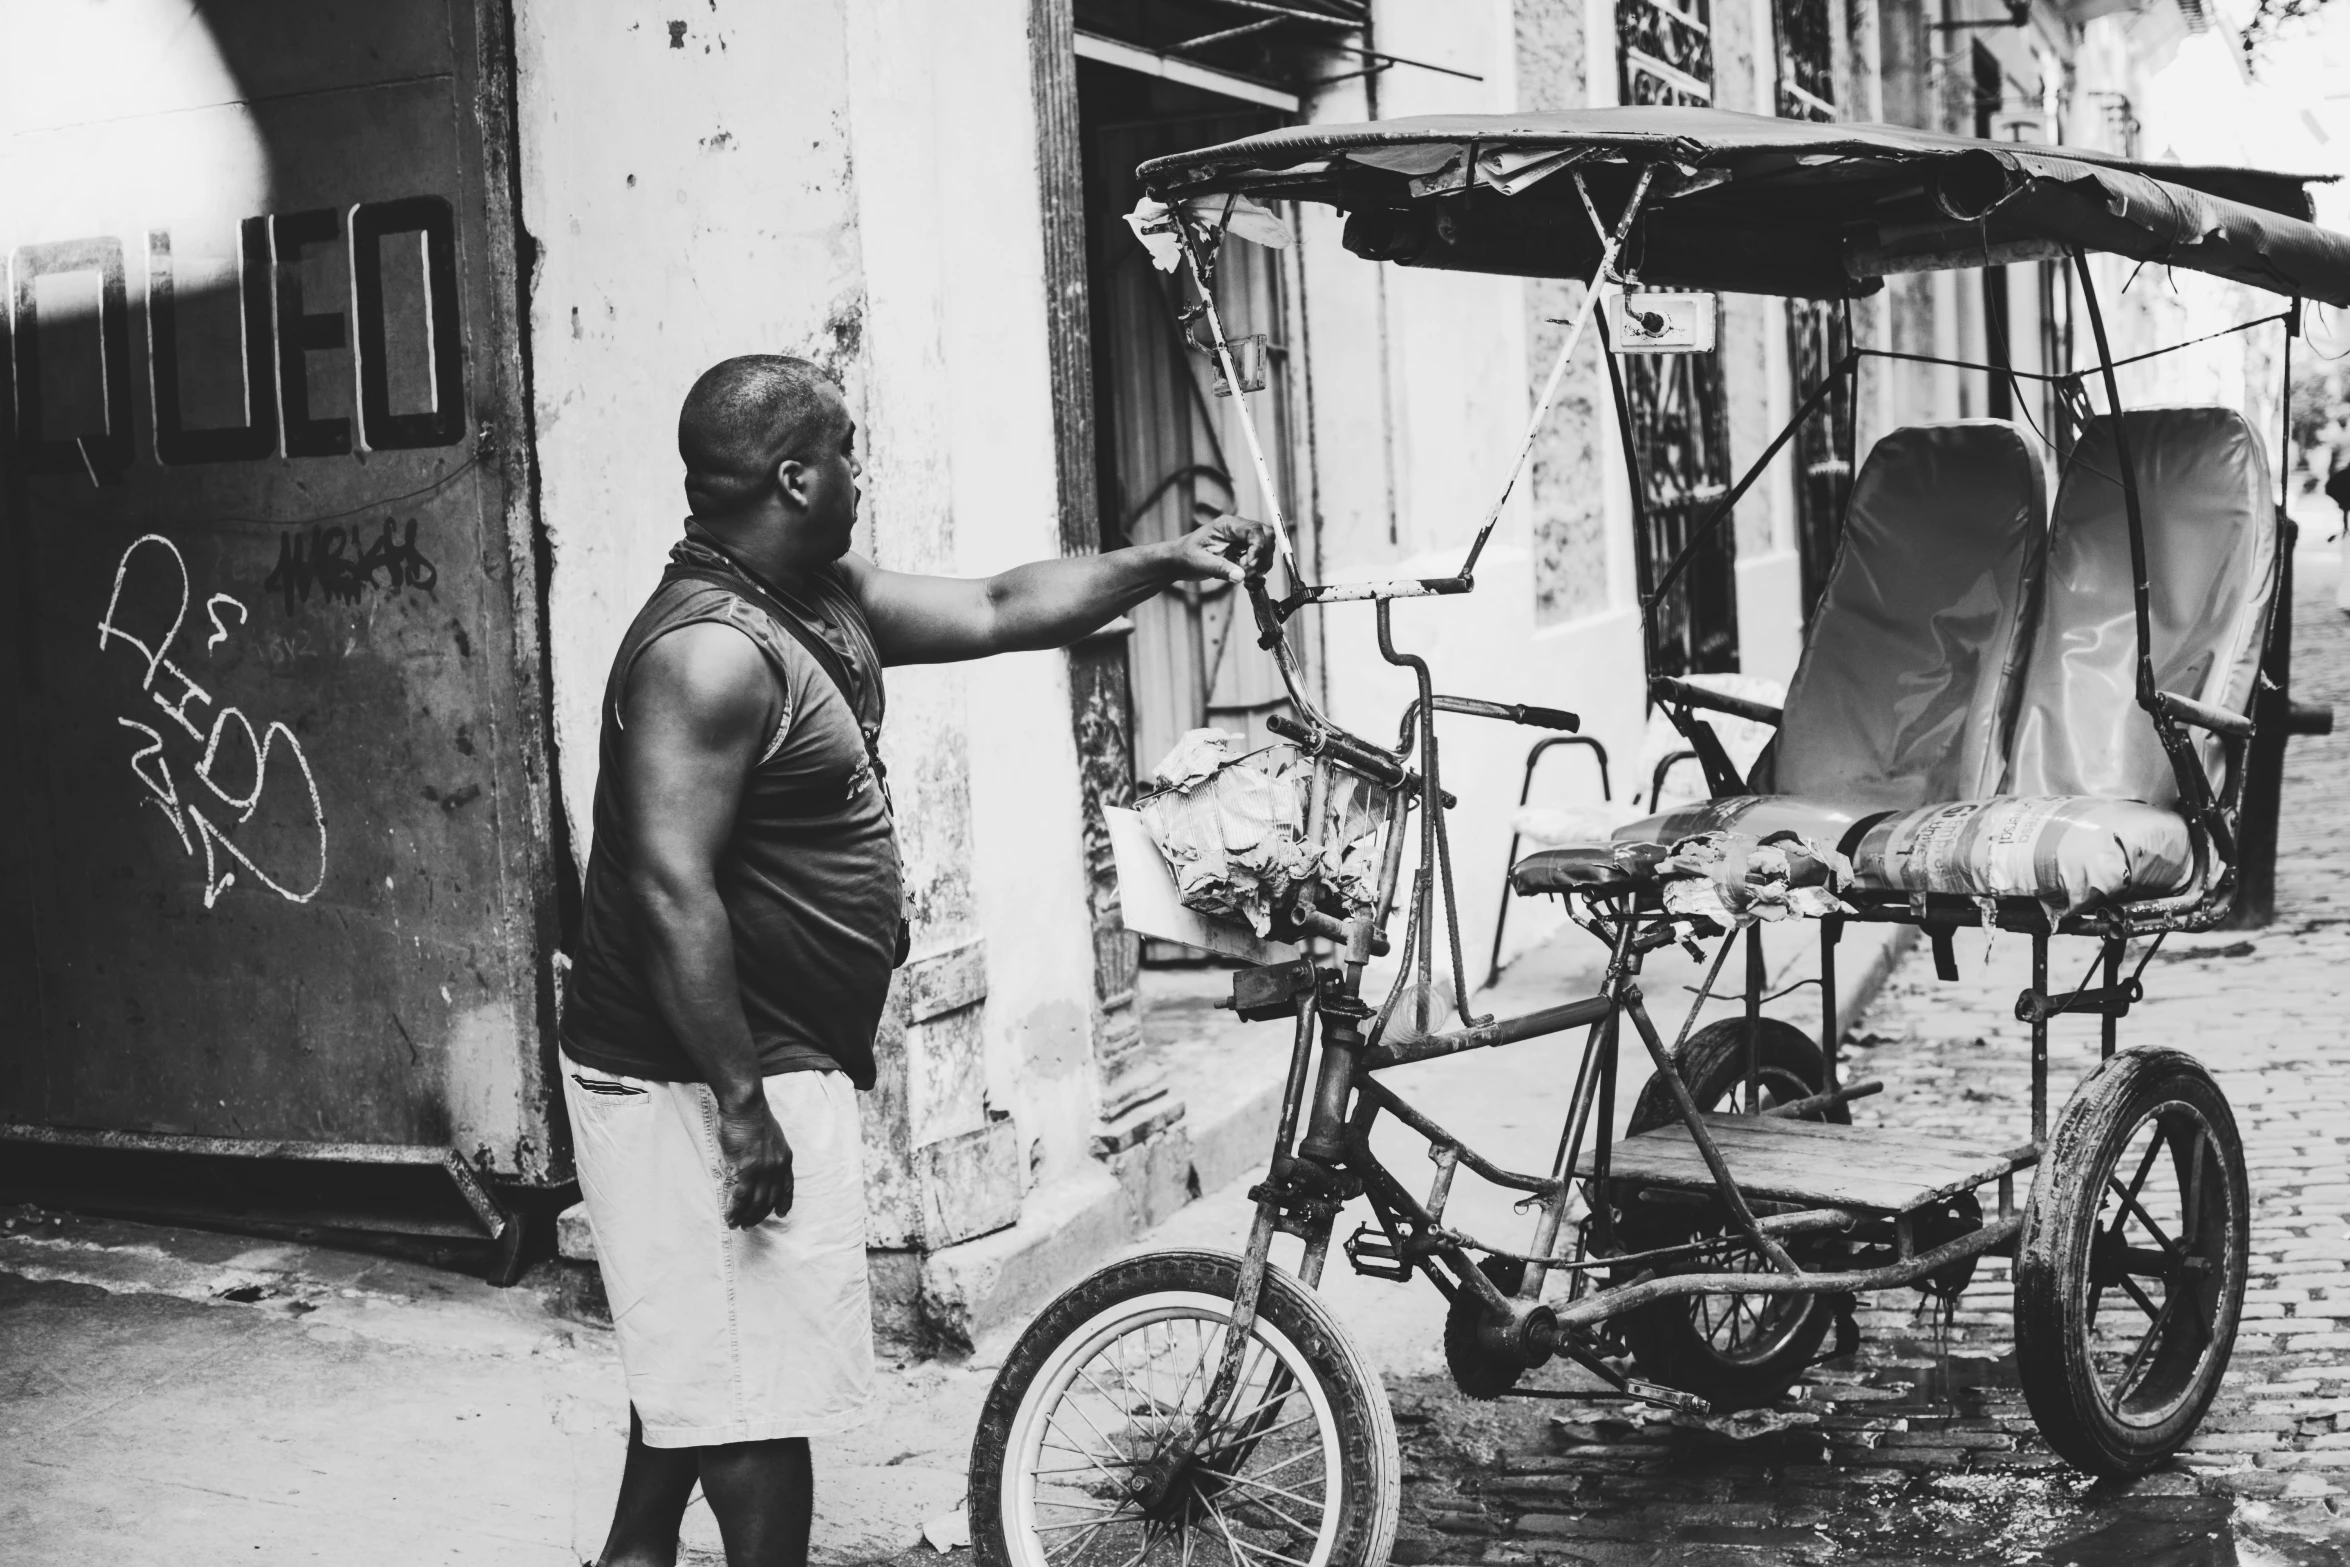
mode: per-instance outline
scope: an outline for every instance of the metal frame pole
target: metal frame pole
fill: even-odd
[[[2096,344],[2113,427],[2119,483],[2122,490],[2133,577],[2133,611],[2137,657],[2136,697],[2140,706],[2151,713],[2156,709],[2156,695],[2151,660],[2150,581],[2145,542],[2142,504],[2119,393],[2114,361],[2100,304],[2084,251],[2076,247],[2071,253]]]
[[[2044,1010],[2035,1009],[2031,1030],[2031,1116],[2033,1141],[2044,1145],[2047,1135],[2048,1085],[2048,1021]],[[2032,936],[2032,989],[2036,995],[2047,994],[2049,934],[2035,931]]]
[[[1839,1089],[1840,1022],[1838,1008],[1835,951],[1842,935],[1842,920],[1831,914],[1820,921],[1820,948],[1819,971],[1822,1013],[1820,1048],[1823,1062],[1823,1090],[1833,1093]]]
[[[2237,830],[2238,886],[2236,905],[2224,923],[2229,928],[2248,929],[2267,925],[2275,915],[2276,854],[2284,757],[2290,735],[2304,731],[2295,724],[2291,694],[2291,662],[2293,633],[2294,551],[2298,529],[2285,508],[2290,492],[2292,343],[2298,318],[2298,299],[2283,325],[2277,518],[2279,541],[2276,597],[2261,662],[2262,686],[2254,701],[2255,735],[2245,748]]]
[[[1745,1113],[1750,1116],[1760,1114],[1759,1049],[1762,995],[1767,978],[1760,920],[1749,925],[1746,934],[1746,974],[1744,1059]]]

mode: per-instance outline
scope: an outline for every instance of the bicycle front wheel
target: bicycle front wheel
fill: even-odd
[[[980,1562],[1000,1567],[1381,1567],[1391,1548],[1400,1509],[1400,1461],[1393,1419],[1377,1375],[1324,1304],[1289,1275],[1269,1267],[1235,1391],[1219,1406],[1203,1440],[1194,1437],[1230,1333],[1241,1259],[1218,1252],[1148,1254],[1101,1270],[1054,1301],[1024,1333],[991,1388],[974,1444],[969,1489],[972,1544]]]

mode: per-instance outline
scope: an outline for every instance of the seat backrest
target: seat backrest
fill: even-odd
[[[2112,422],[2093,420],[2066,466],[2052,519],[2043,606],[2028,654],[2004,792],[2019,795],[2077,795],[2127,798],[2167,807],[2178,803],[2177,784],[2150,718],[2135,701],[2136,654],[2130,546]],[[2249,712],[2278,579],[2276,500],[2260,439],[2242,414],[2224,407],[2127,410],[2124,417],[2141,503],[2149,575],[2153,666],[2157,687],[2233,712]],[[2216,789],[2224,783],[2224,756],[2217,738],[2191,730]]]
[[[1784,793],[1885,810],[1988,795],[1999,783],[2022,649],[2035,611],[2046,528],[2046,482],[2038,456],[2021,431],[2007,421],[1980,419],[1899,429],[1877,442],[1855,480],[1841,544],[1790,687],[1775,749],[1773,787]]]

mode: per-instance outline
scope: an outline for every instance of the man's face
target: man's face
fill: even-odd
[[[831,429],[802,460],[806,509],[804,517],[812,553],[823,562],[837,559],[848,550],[861,499],[861,465],[856,454],[857,427],[838,395],[828,392],[824,395],[833,417],[829,422]]]

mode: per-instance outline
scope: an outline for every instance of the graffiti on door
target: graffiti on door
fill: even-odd
[[[177,660],[207,658],[248,624],[245,604],[230,594],[212,593],[199,610],[200,624],[189,626],[194,595],[187,564],[176,543],[152,532],[135,539],[120,557],[104,612],[96,623],[101,654],[118,646],[129,655],[149,705],[116,717],[131,737],[128,767],[150,802],[166,816],[186,856],[202,856],[202,907],[212,909],[221,895],[242,882],[294,903],[309,903],[324,886],[327,862],[326,822],[315,775],[298,737],[283,721],[257,722],[236,705],[221,705]],[[180,777],[191,777],[204,792],[181,795]],[[175,750],[183,771],[173,770]]]

